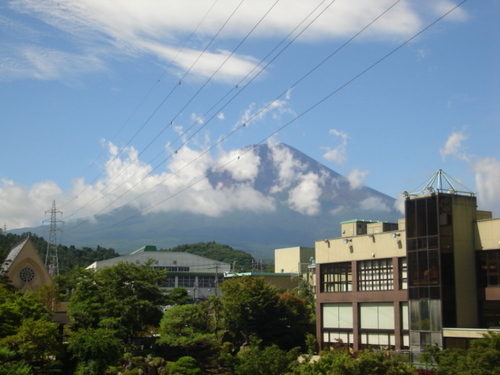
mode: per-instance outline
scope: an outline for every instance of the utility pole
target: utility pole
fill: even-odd
[[[57,219],[57,214],[62,214],[62,212],[57,210],[55,201],[54,199],[53,204],[51,209],[46,211],[45,214],[50,213],[50,218],[42,221],[49,224],[43,229],[49,231],[49,237],[48,242],[45,262],[45,266],[49,272],[50,276],[58,275],[59,273],[58,253],[57,248],[57,232],[63,230],[57,227],[58,224],[64,224],[64,222]]]

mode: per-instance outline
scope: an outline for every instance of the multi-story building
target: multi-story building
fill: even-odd
[[[439,170],[432,182],[439,181],[436,188],[429,183],[421,193],[405,194],[405,217],[396,223],[356,220],[341,223],[341,237],[315,241],[317,318],[317,339],[322,348],[341,341],[356,350],[373,348],[419,352],[427,346],[436,345],[440,347],[467,346],[468,339],[480,337],[485,330],[499,328],[500,322],[500,219],[492,219],[491,212],[477,210],[476,197],[471,192],[457,190],[451,185],[444,190],[442,183],[443,173]]]
[[[95,262],[86,268],[89,269],[100,269],[115,265],[120,262],[130,262],[137,265],[143,265],[149,262],[153,262],[150,266],[155,269],[168,270],[168,279],[167,284],[163,286],[167,291],[177,287],[185,287],[194,301],[205,299],[212,295],[221,295],[218,286],[223,280],[224,274],[228,273],[231,269],[231,265],[227,263],[217,261],[196,255],[184,252],[179,252],[157,251],[157,247],[148,245],[141,248],[128,255]]]

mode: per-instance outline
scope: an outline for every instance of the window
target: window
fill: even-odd
[[[407,258],[399,258],[399,285],[400,289],[408,289],[408,275],[407,262]]]
[[[215,275],[214,277],[204,276],[199,276],[198,279],[198,286],[201,287],[206,288],[210,288],[214,286],[215,279]]]
[[[394,315],[394,306],[392,302],[385,302],[381,303],[360,303],[360,329],[375,329],[379,330],[383,329],[386,330],[388,329],[393,330],[395,326]]]
[[[345,292],[352,291],[352,267],[351,262],[345,262],[341,263],[322,264],[320,269],[321,275],[321,292]]]
[[[358,265],[358,291],[370,291],[393,290],[393,266],[392,259],[376,259],[378,260],[361,261]]]
[[[164,286],[167,287],[173,287],[171,288],[175,287],[175,277],[168,277],[166,282]]]
[[[353,328],[353,313],[352,304],[348,303],[341,303],[337,304],[322,304],[323,318],[323,328]]]
[[[480,267],[479,272],[480,284],[482,287],[493,286],[500,286],[500,251],[496,250],[489,251],[485,251],[479,252],[479,261]]]
[[[178,287],[194,287],[195,283],[195,277],[193,276],[178,276]]]
[[[19,272],[19,279],[24,283],[30,283],[34,280],[35,276],[35,272],[31,267],[27,266],[24,266]]]

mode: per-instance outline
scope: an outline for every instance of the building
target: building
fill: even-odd
[[[315,246],[316,270],[317,336],[320,346],[324,348],[341,340],[356,351],[368,348],[391,350],[410,350],[416,354],[429,345],[444,347],[467,347],[469,339],[479,337],[487,330],[494,330],[500,326],[500,219],[492,219],[491,212],[479,211],[474,193],[457,190],[442,171],[438,171],[420,193],[405,194],[405,217],[396,223],[359,220],[341,222],[341,237],[316,241]],[[444,189],[444,182],[450,185]]]
[[[275,274],[289,274],[294,279],[295,288],[297,285],[299,279],[304,280],[314,292],[316,281],[315,272],[315,249],[312,247],[292,247],[288,248],[275,249],[274,257],[275,267]]]
[[[175,252],[157,251],[156,246],[145,246],[130,254],[93,263],[86,269],[94,269],[96,270],[115,265],[120,262],[130,262],[137,265],[143,265],[151,261],[153,262],[151,266],[156,269],[168,270],[168,283],[164,286],[166,290],[170,290],[176,287],[185,287],[193,300],[202,300],[207,298],[211,295],[221,295],[217,285],[223,281],[223,275],[229,272],[231,268],[230,264],[214,260],[185,252]]]
[[[8,277],[12,285],[23,292],[28,291],[33,291],[38,289],[44,285],[51,284],[52,280],[43,262],[29,237],[27,237],[12,248],[0,269],[0,272]]]

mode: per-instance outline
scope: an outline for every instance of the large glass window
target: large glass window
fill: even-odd
[[[394,306],[392,302],[386,302],[382,303],[360,303],[360,329],[394,329],[395,325],[394,316]]]
[[[339,263],[322,264],[320,269],[321,275],[321,292],[345,292],[352,291],[352,267],[351,262],[345,262]]]
[[[438,300],[422,300],[418,301],[410,301],[410,320],[411,330],[430,331],[439,331],[442,329],[441,316],[441,302]]]
[[[479,266],[480,264],[479,275],[480,284],[482,287],[493,286],[500,286],[500,250],[492,250],[490,251],[483,251],[479,252]]]
[[[353,328],[353,313],[352,304],[348,303],[341,303],[337,304],[322,304],[323,316],[323,328]]]
[[[369,291],[392,290],[394,289],[393,277],[393,266],[392,259],[375,259],[377,260],[362,261],[358,263],[358,291]]]

